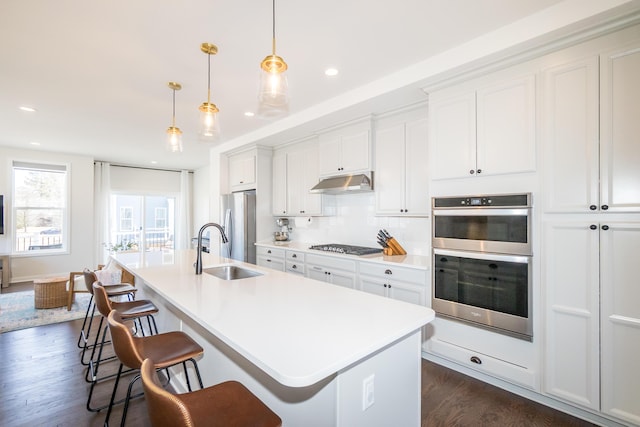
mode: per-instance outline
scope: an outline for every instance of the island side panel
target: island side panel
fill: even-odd
[[[338,374],[338,427],[379,427],[394,426],[419,427],[421,418],[421,330],[414,333],[363,360],[357,364]]]

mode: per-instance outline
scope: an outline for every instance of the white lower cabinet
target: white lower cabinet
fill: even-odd
[[[595,215],[591,218],[571,219],[553,219],[544,223],[544,242],[543,277],[545,304],[544,392],[566,401],[636,425],[640,425],[640,369],[637,364],[640,351],[640,289],[635,269],[640,251],[640,221],[622,222]]]
[[[256,257],[258,266],[266,267],[281,271],[285,271],[285,250],[283,249],[266,247],[260,246],[256,246]]]
[[[409,268],[399,267],[392,265],[364,262],[359,262],[359,289],[363,291],[411,303],[422,305],[426,305],[427,285],[427,271]]]
[[[306,268],[306,277],[349,288],[355,289],[357,276],[356,269],[356,261],[349,259],[341,259],[329,256],[325,256],[312,254],[306,254],[305,262]]]
[[[301,251],[287,250],[286,251],[285,271],[291,273],[305,275],[305,253]]]

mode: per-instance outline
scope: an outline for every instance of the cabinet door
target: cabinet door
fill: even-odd
[[[328,280],[327,274],[325,274],[325,269],[322,267],[315,265],[307,265],[306,272],[306,277],[316,280],[324,282],[327,282]]]
[[[381,296],[387,296],[387,290],[386,281],[375,277],[364,276],[360,276],[360,290],[373,294]]]
[[[535,76],[531,75],[526,77],[504,82],[481,89],[477,91],[477,155],[476,174],[485,175],[494,175],[521,172],[534,171],[536,154],[535,145]]]
[[[269,268],[280,271],[285,271],[285,262],[283,259],[279,258],[268,257],[262,256],[257,256],[257,265],[260,266]]]
[[[364,130],[344,135],[342,139],[341,154],[342,171],[348,173],[358,171],[366,171],[370,170],[370,130]]]
[[[594,410],[599,410],[599,352],[600,348],[599,335],[599,270],[598,266],[599,234],[597,224],[586,221],[572,222],[546,222],[543,229],[543,268],[545,328],[544,377],[544,391],[549,394]]]
[[[402,301],[419,305],[426,305],[426,288],[406,283],[395,281],[387,284],[388,297]]]
[[[427,142],[428,136],[428,119],[422,119],[414,121],[407,122],[405,128],[405,156],[406,160],[405,193],[405,214],[412,215],[427,215],[429,209],[428,186],[428,146]]]
[[[550,212],[585,212],[599,208],[599,84],[598,57],[594,56],[554,67],[543,72],[544,95],[542,132],[543,136],[542,141],[545,211]]]
[[[319,174],[323,176],[328,175],[340,175],[341,173],[342,162],[341,153],[342,139],[340,135],[335,133],[324,135],[319,136]]]
[[[229,173],[230,185],[234,187],[250,185],[255,183],[255,155],[239,155],[229,158]]]
[[[322,215],[322,195],[310,193],[310,189],[318,183],[319,177],[318,146],[314,145],[306,149],[301,154],[301,159],[295,157],[293,161],[297,162],[302,168],[302,180],[304,184],[300,190],[301,194],[300,197],[303,202],[304,215]]]
[[[430,102],[430,141],[432,147],[430,153],[430,169],[432,180],[465,177],[475,174],[476,164],[476,103],[475,92],[471,91],[457,95],[439,94]]]
[[[376,213],[383,214],[393,214],[398,215],[404,212],[405,206],[405,173],[406,169],[405,158],[405,125],[402,123],[394,126],[376,131],[375,145],[376,147],[376,156],[375,179],[374,183],[376,203]],[[423,163],[422,170],[426,169]]]
[[[601,109],[600,113],[601,129],[600,155],[601,159],[601,204],[608,206],[608,211],[640,211],[640,142],[640,115],[640,43],[629,47],[601,55]]]
[[[333,284],[352,289],[355,289],[356,279],[356,275],[353,273],[340,270],[331,270],[328,275],[329,279],[328,281]]]
[[[273,168],[273,183],[272,181],[273,188],[272,213],[275,215],[285,215],[288,213],[287,204],[287,155],[284,153],[279,153],[274,155],[272,160]]]
[[[637,271],[638,257],[640,250],[640,222],[634,223],[603,223],[600,231],[601,245],[601,314],[602,318],[601,331],[601,374],[602,412],[624,420],[635,425],[640,425],[640,369],[637,364],[640,353],[640,288]]]

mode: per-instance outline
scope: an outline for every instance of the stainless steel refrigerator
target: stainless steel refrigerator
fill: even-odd
[[[241,261],[256,264],[256,195],[254,190],[251,191],[239,192],[223,195],[221,197],[221,216],[222,226],[230,242],[221,245],[220,255]]]

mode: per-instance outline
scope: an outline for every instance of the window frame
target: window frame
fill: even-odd
[[[53,255],[68,254],[70,250],[71,234],[70,226],[71,220],[71,164],[64,162],[49,162],[38,160],[21,160],[15,159],[10,162],[11,172],[11,224],[5,224],[5,236],[9,231],[11,240],[11,256],[18,257],[48,256]],[[64,182],[61,189],[64,201],[61,207],[54,206],[49,209],[61,210],[61,218],[60,248],[29,250],[18,250],[17,221],[18,210],[29,209],[30,206],[17,206],[16,169],[49,172],[64,172]],[[45,209],[48,207],[36,207],[39,209]]]

